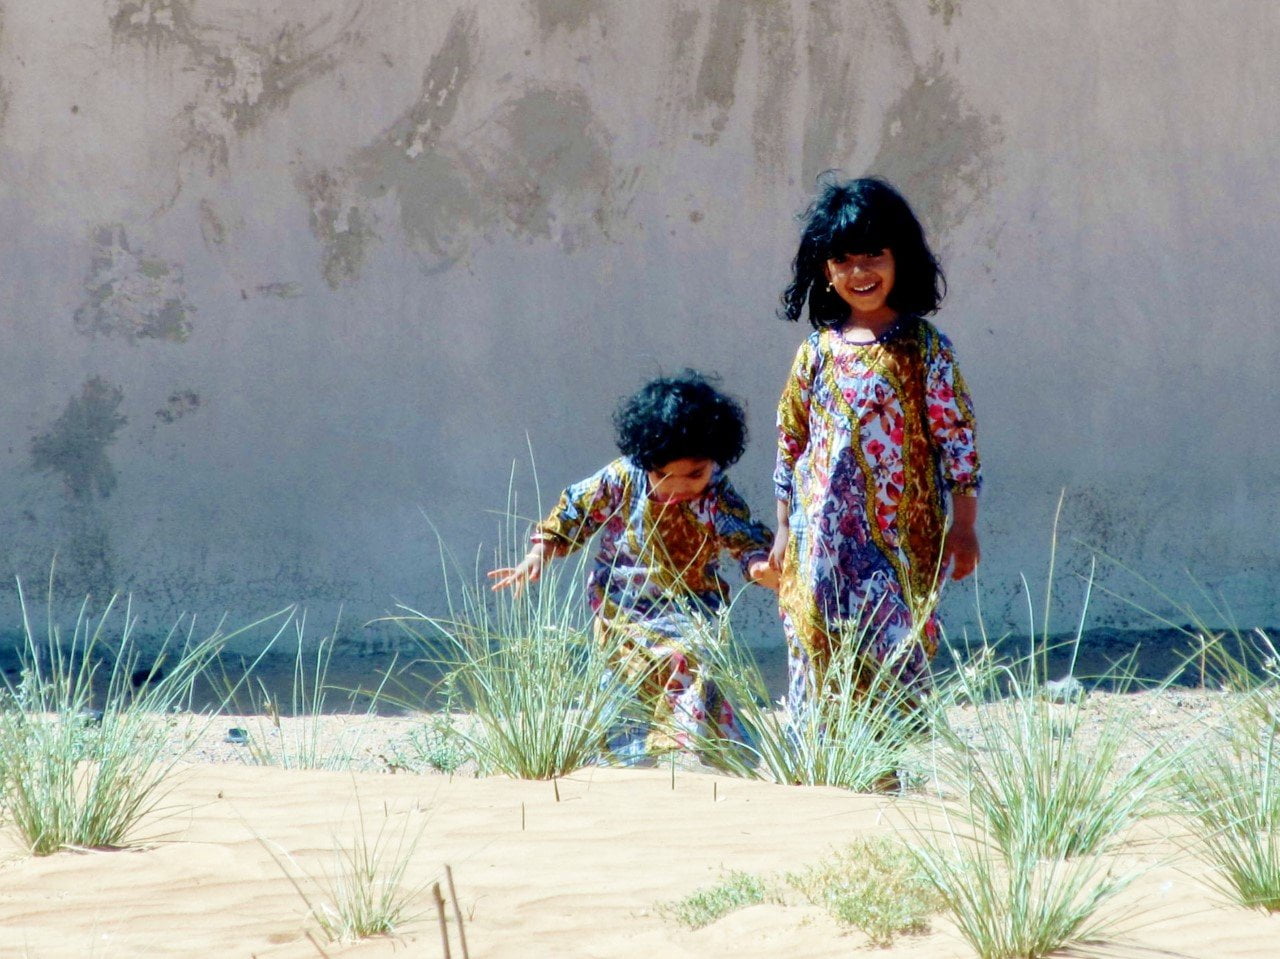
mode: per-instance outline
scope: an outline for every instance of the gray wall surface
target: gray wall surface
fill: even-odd
[[[769,517],[773,404],[803,329],[773,317],[798,234],[795,217],[822,169],[880,173],[899,185],[923,217],[951,281],[938,323],[954,340],[977,405],[988,486],[982,504],[981,611],[995,633],[1026,623],[1021,577],[1042,597],[1055,507],[1064,489],[1058,624],[1071,627],[1091,545],[1190,603],[1215,595],[1243,625],[1280,623],[1280,394],[1277,389],[1280,222],[1280,4],[1264,0],[431,0],[1,0],[0,9],[1,541],[5,568],[40,596],[55,551],[60,596],[128,591],[157,624],[183,611],[241,621],[294,601],[358,625],[401,602],[440,608],[439,533],[465,566],[491,558],[513,471],[522,515],[537,513],[528,454],[533,449],[543,501],[614,456],[608,411],[648,376],[690,365],[716,371],[749,408],[753,445],[732,476],[756,510]],[[1150,622],[1129,603],[1102,596],[1090,622],[1130,627]],[[974,591],[966,586],[948,597],[951,631],[975,629]],[[744,607],[755,640],[780,641],[765,595]],[[1108,565],[1110,587],[1170,613],[1169,605]],[[0,612],[17,627],[14,592],[5,588]]]

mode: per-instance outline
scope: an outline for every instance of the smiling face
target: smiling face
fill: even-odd
[[[696,499],[705,491],[710,482],[716,464],[714,460],[699,458],[681,458],[647,471],[650,487],[649,497],[657,503],[677,503]]]
[[[895,261],[892,251],[886,248],[874,253],[851,253],[826,261],[826,274],[834,291],[850,308],[854,323],[879,331],[877,327],[888,326],[896,317],[896,312],[887,303],[895,281]]]

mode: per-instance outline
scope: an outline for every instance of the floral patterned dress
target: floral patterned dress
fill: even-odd
[[[613,648],[618,662],[639,671],[641,698],[649,720],[612,731],[607,746],[616,762],[637,763],[674,748],[687,749],[713,730],[721,739],[741,743],[743,734],[732,709],[700,665],[700,638],[714,635],[707,629],[711,616],[724,606],[730,590],[719,574],[720,552],[729,551],[745,572],[752,562],[767,560],[773,532],[752,518],[748,507],[718,467],[704,492],[694,500],[668,504],[651,500],[648,473],[621,457],[590,477],[567,488],[548,517],[536,526],[532,539],[551,542],[573,551],[601,530],[600,546],[589,568],[586,591],[589,604],[595,614],[597,634]]]
[[[937,645],[937,620],[924,610],[937,581],[946,519],[947,493],[975,494],[982,485],[971,402],[948,339],[925,319],[904,316],[872,344],[856,344],[833,328],[815,332],[800,346],[779,403],[775,496],[790,505],[790,536],[784,560],[779,600],[788,646],[789,672],[788,702],[794,710],[804,704],[840,636],[859,635],[876,663],[899,655],[898,676],[921,691],[928,687],[927,664]],[[929,617],[916,631],[913,610]]]

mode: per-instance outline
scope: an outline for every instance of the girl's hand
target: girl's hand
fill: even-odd
[[[488,573],[488,577],[495,581],[490,588],[494,591],[499,591],[508,587],[513,587],[513,595],[518,598],[522,593],[526,584],[539,581],[546,556],[542,543],[537,543],[516,567],[496,569]]]
[[[752,582],[775,591],[779,588],[779,574],[772,564],[772,557],[768,560],[758,560],[748,565],[748,575]]]
[[[980,561],[980,550],[976,531],[972,525],[953,525],[947,532],[943,548],[942,567],[945,571],[950,566],[950,579],[961,580],[973,573]]]
[[[769,555],[769,566],[777,573],[781,573],[789,536],[790,502],[786,500],[780,499],[775,501],[776,515],[776,532],[774,542]]]

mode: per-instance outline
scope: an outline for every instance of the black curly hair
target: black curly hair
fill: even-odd
[[[711,459],[724,468],[736,462],[745,450],[747,431],[742,405],[712,387],[713,378],[687,368],[676,376],[653,379],[620,403],[613,417],[619,450],[641,469],[652,470],[680,459]]]
[[[850,309],[837,293],[827,289],[826,261],[852,254],[872,254],[887,249],[893,253],[896,277],[886,303],[899,314],[926,315],[936,311],[946,293],[946,280],[939,263],[927,245],[921,225],[902,195],[886,181],[875,177],[841,180],[835,171],[828,171],[818,178],[819,194],[801,216],[804,225],[799,246],[793,265],[793,280],[783,293],[779,318],[798,322],[807,302],[809,320],[814,329],[838,326],[848,318]]]

